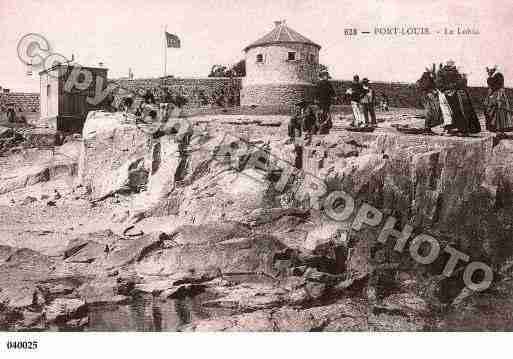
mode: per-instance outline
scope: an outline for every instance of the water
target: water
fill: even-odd
[[[85,331],[179,331],[186,325],[196,320],[207,319],[213,315],[212,311],[207,311],[202,307],[201,302],[208,299],[211,299],[202,294],[192,297],[188,297],[181,299],[168,299],[164,301],[158,297],[147,294],[139,294],[134,296],[132,301],[128,304],[121,305],[111,304],[92,306],[89,309],[89,323]]]
[[[234,315],[238,309],[219,308],[214,306],[208,306],[205,302],[220,297],[219,293],[207,289],[204,293],[179,299],[171,299],[163,300],[159,297],[148,294],[138,293],[133,296],[130,303],[121,305],[109,304],[90,306],[88,315],[89,323],[85,328],[77,330],[92,331],[150,331],[154,332],[163,331],[181,331],[189,324],[196,321]],[[463,306],[450,309],[442,313],[434,312],[428,315],[425,331],[513,331],[513,280],[506,280],[494,289],[470,297]],[[242,275],[231,279],[232,284],[248,282],[273,283],[269,278]],[[47,329],[54,331],[59,330],[70,331],[78,329],[53,326]],[[12,330],[11,327],[4,330]]]
[[[230,309],[203,306],[203,302],[220,297],[214,292],[208,290],[197,295],[178,299],[169,299],[163,300],[150,294],[139,293],[134,295],[130,303],[122,305],[108,304],[89,307],[89,323],[84,331],[181,331],[183,327],[194,321],[223,316],[233,315],[234,311]],[[230,281],[234,284],[243,282],[268,283],[272,282],[268,277],[257,275],[238,275],[230,277]]]

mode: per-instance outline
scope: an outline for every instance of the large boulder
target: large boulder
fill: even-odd
[[[90,189],[92,200],[100,199],[121,189],[128,181],[129,171],[134,164],[150,152],[152,135],[142,130],[133,122],[126,120],[123,113],[110,113],[98,111],[93,111],[88,114],[82,133],[83,143],[80,156],[78,176],[82,184]]]

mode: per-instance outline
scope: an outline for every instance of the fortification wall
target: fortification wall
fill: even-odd
[[[422,108],[421,99],[421,94],[414,84],[402,83],[396,83],[374,82],[371,85],[375,92],[378,102],[387,97],[390,107],[417,108]],[[468,87],[469,95],[476,109],[481,110],[483,109],[483,101],[487,95],[487,87]],[[337,80],[331,80],[337,96],[337,104],[349,104],[349,100],[345,99],[343,95],[348,87],[349,88],[351,81]],[[513,89],[508,88],[506,91],[511,99],[513,99]]]
[[[189,100],[187,108],[212,107],[222,93],[225,97],[224,106],[230,107],[242,105],[248,106],[253,104],[275,106],[288,106],[288,100],[276,101],[276,98],[295,99],[301,95],[297,87],[292,88],[288,86],[264,87],[259,88],[248,86],[242,90],[242,78],[168,78],[163,80],[158,78],[150,78],[146,79],[118,79],[110,80],[131,91],[145,91],[152,88],[160,94],[159,87],[163,84],[175,93],[180,94]],[[372,85],[379,101],[386,96],[391,107],[421,107],[419,93],[414,84],[374,82]],[[10,92],[12,93],[0,93],[0,106],[13,102],[17,111],[21,108],[23,112],[40,112],[40,93],[33,93]],[[487,94],[487,87],[469,87],[468,91],[476,109],[482,109],[482,103]],[[337,104],[349,104],[343,95],[352,82],[341,80],[331,80],[337,95]],[[513,88],[505,89],[512,101],[513,99]],[[311,98],[311,91],[305,95]]]
[[[243,86],[241,93],[241,102],[242,106],[250,106],[254,105],[263,106],[275,106],[279,105],[286,106],[290,106],[304,99],[307,100],[312,100],[314,97],[315,87],[312,85],[301,85],[290,84],[286,85],[265,85]]]
[[[421,107],[420,96],[414,84],[400,83],[391,83],[373,82],[371,85],[375,92],[378,102],[387,97],[390,106],[395,107]],[[344,95],[346,90],[351,86],[351,81],[339,80],[332,80],[331,82],[337,95],[337,104],[349,104],[350,102]]]
[[[166,88],[174,94],[184,96],[188,101],[186,108],[208,106],[215,104],[216,102],[221,103],[220,98],[224,98],[224,105],[229,106],[238,106],[241,86],[241,78],[177,78],[169,77],[164,79],[158,78],[134,79],[135,80],[121,79],[115,79],[110,81],[118,84],[123,88],[133,92],[144,93],[147,89],[152,89],[159,101],[163,95],[163,88]]]
[[[158,78],[148,79],[118,79],[113,81],[130,90],[143,92],[152,87],[159,94],[162,85],[175,93],[180,94],[189,100],[187,107],[191,109],[196,108],[211,108],[245,106],[257,105],[262,106],[266,105],[271,107],[275,106],[285,107],[289,106],[291,102],[296,100],[304,94],[307,99],[311,98],[313,94],[310,90],[303,90],[307,87],[284,85],[267,85],[253,86],[249,85],[243,86],[243,78],[167,78],[163,80]],[[390,107],[421,108],[420,94],[414,84],[402,83],[373,82],[372,86],[376,93],[378,102],[387,97]],[[337,96],[336,104],[346,105],[350,103],[344,96],[345,91],[350,85],[351,81],[339,80],[331,80]],[[487,87],[469,87],[468,91],[476,109],[481,111],[483,101],[487,94]],[[216,103],[222,93],[226,99],[221,107]],[[507,89],[508,96],[513,100],[513,89]]]

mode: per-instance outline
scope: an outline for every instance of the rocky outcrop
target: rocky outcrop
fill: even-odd
[[[195,125],[184,133],[167,127],[154,134],[120,114],[93,113],[86,120],[78,161],[80,186],[70,196],[86,201],[113,225],[110,230],[70,234],[62,230],[58,255],[50,257],[36,251],[5,246],[0,247],[0,323],[2,328],[77,329],[87,325],[103,306],[133,313],[140,320],[151,312],[154,328],[162,328],[162,313],[170,315],[166,305],[174,307],[179,318],[171,325],[171,330],[289,330],[312,331],[375,330],[424,330],[438,327],[433,316],[480,301],[463,285],[464,263],[459,263],[451,277],[442,274],[449,253],[428,264],[417,263],[408,252],[413,238],[404,241],[405,250],[399,254],[392,239],[377,241],[385,223],[398,231],[409,225],[414,235],[425,233],[436,238],[442,250],[449,245],[469,255],[469,261],[485,261],[498,273],[494,291],[504,287],[500,279],[510,275],[513,250],[511,208],[513,147],[505,140],[498,142],[487,136],[468,138],[404,135],[387,131],[370,133],[343,132],[315,138],[300,150],[277,136],[241,139],[217,129],[204,130]],[[335,201],[329,213],[328,194],[339,190],[354,199],[354,211],[340,219],[336,213],[344,208],[344,201]],[[43,180],[36,170],[31,176],[14,176],[24,185]],[[47,170],[51,180],[68,171],[57,168]],[[40,197],[27,195],[24,199],[27,207],[38,203]],[[64,144],[60,153],[75,153],[73,145]]]
[[[77,174],[78,152],[78,142],[74,141],[52,149],[27,149],[21,150],[10,156],[13,162],[17,166],[7,167],[0,177],[0,204],[8,204],[11,200],[17,202],[24,201],[28,196],[40,200],[43,196],[49,199],[55,190],[64,191],[71,191],[72,187]]]
[[[116,114],[92,111],[88,115],[82,132],[83,142],[80,158],[78,176],[83,186],[89,188],[92,200],[97,200],[124,189],[135,181],[131,172],[137,169],[140,162],[145,158],[145,154],[150,153],[151,145],[151,136],[135,125],[135,119],[131,122],[123,118],[121,113]],[[136,187],[140,186],[139,182],[135,179]]]
[[[466,223],[470,203],[479,210],[485,213],[496,205],[497,197],[501,205],[511,205],[508,199],[511,195],[511,177],[506,164],[513,158],[509,142],[504,141],[495,146],[492,138],[486,136],[470,139],[430,136],[406,136],[386,133],[376,134],[347,133],[338,135],[318,140],[320,145],[307,149],[304,164],[306,170],[317,171],[317,176],[331,182],[339,182],[331,184],[353,195],[358,200],[364,200],[388,213],[397,213],[402,223],[409,223],[416,227],[431,227],[436,226],[449,231],[457,230],[461,223]],[[349,158],[345,155],[349,153],[354,153]]]
[[[394,250],[395,240],[383,243],[377,241],[385,222],[392,216],[396,221],[394,229],[400,230],[409,224],[414,234],[403,244],[407,250],[415,234],[425,233],[435,237],[443,251],[448,245],[468,255],[468,261],[483,261],[495,269],[513,256],[513,248],[504,235],[512,236],[510,221],[505,213],[513,209],[511,179],[511,174],[507,164],[513,161],[510,141],[496,142],[494,138],[485,135],[475,138],[462,138],[431,136],[406,136],[386,132],[378,133],[347,133],[316,138],[305,151],[302,164],[306,170],[326,180],[327,191],[343,190],[355,200],[355,210],[344,222],[353,227],[360,206],[365,203],[374,207],[383,215],[374,225],[363,224],[363,230],[348,232],[348,242],[368,244],[367,259],[371,290],[369,300],[387,301],[391,292],[406,289],[402,296],[419,296],[431,305],[439,308],[455,299],[464,287],[462,273],[465,263],[459,263],[453,276],[449,278],[441,275],[448,258],[448,253],[443,254],[430,266],[423,266],[413,260],[406,249],[402,254]],[[401,327],[402,320],[397,319],[397,323],[385,330]],[[419,321],[419,326],[412,327],[415,331],[424,326]],[[381,317],[376,321],[386,320]]]

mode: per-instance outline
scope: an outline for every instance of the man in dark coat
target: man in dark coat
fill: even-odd
[[[308,103],[305,107],[303,114],[303,132],[306,139],[310,141],[313,135],[317,134],[318,130],[318,123],[315,108],[314,110],[314,105]]]
[[[10,107],[7,111],[7,117],[8,121],[12,123],[16,122],[16,113],[13,107]]]
[[[144,103],[149,104],[154,104],[156,103],[154,95],[152,91],[153,90],[148,89],[143,96]]]
[[[335,95],[335,92],[333,88],[331,83],[329,82],[328,77],[329,77],[327,71],[320,74],[321,79],[317,85],[317,100],[320,108],[322,112],[323,119],[328,117],[332,101]]]
[[[291,141],[294,142],[295,138],[298,138],[302,136],[302,122],[303,110],[305,105],[304,101],[300,101],[294,105],[291,117],[289,121],[288,128],[288,135]]]
[[[295,161],[295,167],[301,170],[302,166],[302,158],[303,150],[301,141],[296,143],[296,139],[302,139],[303,133],[303,128],[304,112],[306,105],[306,101],[300,101],[294,105],[294,106],[288,126],[289,143],[294,143]]]
[[[171,92],[168,88],[164,88],[162,100],[163,103],[168,103],[175,104],[175,98]]]

